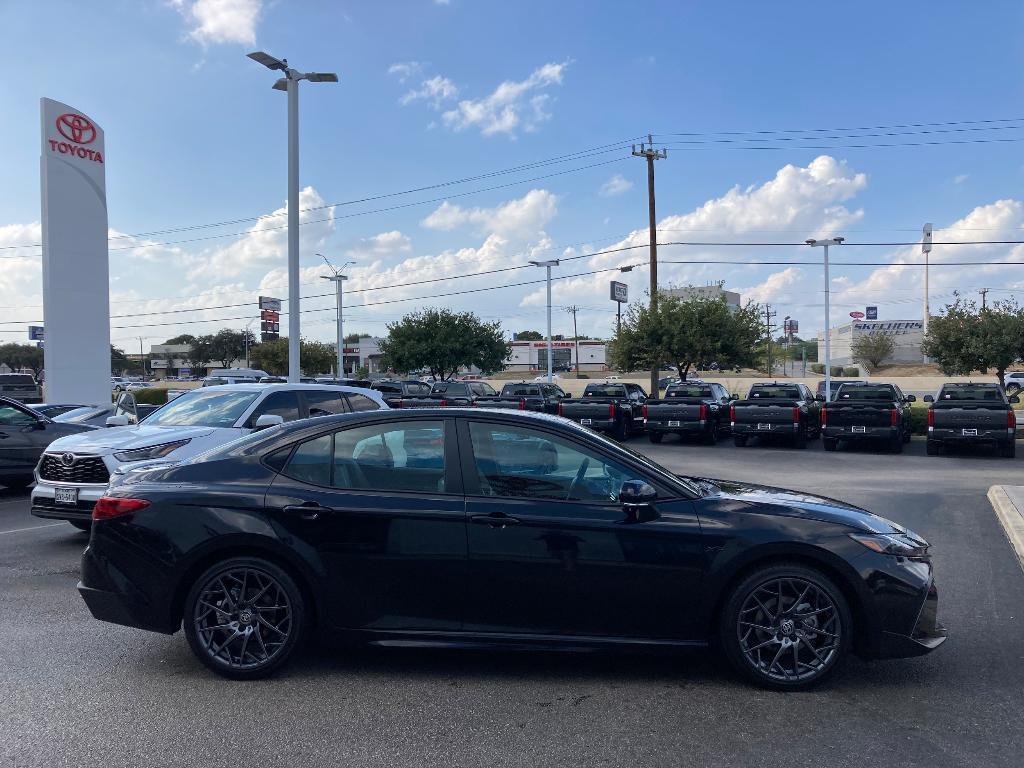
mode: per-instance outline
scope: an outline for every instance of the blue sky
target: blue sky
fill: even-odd
[[[283,207],[286,193],[285,104],[271,73],[245,58],[245,52],[262,48],[302,69],[338,71],[341,84],[302,85],[301,121],[303,206],[316,207],[464,178],[630,140],[650,131],[672,146],[658,168],[659,240],[794,242],[835,232],[858,242],[915,240],[922,222],[933,221],[947,239],[1022,239],[1023,143],[990,140],[1024,138],[1024,122],[969,122],[1024,117],[1020,3],[645,3],[634,10],[612,2],[261,2],[257,0],[108,0],[89,4],[8,0],[0,6],[10,71],[0,84],[6,184],[0,185],[0,246],[38,243],[38,98],[48,96],[84,109],[106,129],[110,227],[118,233],[141,233],[271,214]],[[353,260],[348,330],[382,333],[386,323],[420,306],[443,304],[501,320],[508,331],[543,327],[543,287],[529,285],[437,299],[436,294],[537,279],[536,269],[471,277],[476,272],[521,265],[534,253],[547,258],[646,242],[646,169],[625,147],[534,169],[381,201],[303,212],[303,295],[320,293],[318,250],[339,262]],[[152,343],[181,332],[243,326],[254,310],[259,292],[285,296],[283,230],[249,232],[284,222],[277,218],[111,242],[111,305],[118,342],[142,334]],[[665,264],[662,284],[719,280],[801,319],[804,331],[822,326],[820,270],[805,267]],[[918,318],[920,269],[848,266],[834,271],[838,315],[877,302],[885,319]],[[25,321],[42,318],[38,249],[18,248],[0,265],[0,339],[21,340]],[[580,332],[606,336],[613,316],[605,273],[558,282],[554,302],[581,305]],[[934,304],[941,305],[956,288],[1024,289],[1024,273],[1015,265],[933,270]],[[808,248],[718,248],[662,247],[664,260],[808,260]],[[935,260],[1022,261],[1024,254],[1015,246],[936,247]],[[647,255],[640,250],[565,262],[564,275],[641,262]],[[916,259],[914,247],[850,247],[841,255],[849,261]],[[328,340],[333,333],[329,310],[304,314],[304,333]],[[727,132],[853,128],[951,122],[945,127],[765,134]],[[851,144],[981,140],[991,143],[855,148]],[[648,273],[643,268],[628,275],[633,297],[641,299]],[[458,278],[404,288],[387,286],[439,277]],[[313,298],[302,309],[329,309],[331,298]],[[567,314],[556,311],[556,332],[569,330]],[[184,307],[198,311],[175,315],[147,314]],[[467,195],[498,183],[506,188]]]

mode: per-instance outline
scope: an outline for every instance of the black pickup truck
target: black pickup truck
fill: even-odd
[[[404,397],[391,407],[404,408],[450,406],[474,406],[479,398],[496,396],[497,392],[484,381],[440,381],[434,383],[429,394],[411,397]]]
[[[567,395],[561,388],[554,384],[521,382],[504,384],[500,394],[493,397],[477,397],[476,406],[483,407],[540,412],[554,414],[558,414],[558,405]]]
[[[616,440],[622,440],[634,433],[644,431],[642,406],[647,399],[647,394],[639,385],[627,383],[591,383],[586,386],[582,398],[565,398],[559,403],[558,414],[595,430],[607,433]]]
[[[747,399],[734,402],[730,409],[730,419],[735,445],[741,447],[746,445],[750,437],[782,437],[792,441],[795,448],[805,448],[808,440],[817,438],[821,433],[820,417],[822,396],[815,396],[806,385],[798,383],[757,383],[751,386]]]
[[[431,391],[431,384],[416,380],[380,380],[372,383],[370,387],[380,393],[383,400],[392,408],[400,407],[398,402],[405,398],[422,397],[430,396]]]
[[[733,399],[720,383],[681,383],[669,385],[663,399],[649,398],[643,406],[644,423],[651,443],[661,443],[664,435],[674,433],[682,436],[698,436],[707,444],[715,444],[721,433],[730,431],[730,405]]]
[[[835,451],[840,441],[865,441],[884,442],[892,453],[902,452],[904,444],[910,442],[912,431],[910,403],[917,401],[915,395],[904,395],[898,386],[892,384],[863,382],[842,384],[836,392],[834,398],[822,410],[821,419],[823,427],[823,448],[828,451]]]
[[[991,444],[1004,457],[1013,458],[1015,454],[1016,418],[1012,405],[1021,402],[1016,394],[1007,397],[997,384],[968,384],[948,383],[943,385],[936,398],[927,394],[923,400],[930,403],[927,419],[928,429],[926,451],[928,455],[939,455],[946,446],[960,445]]]

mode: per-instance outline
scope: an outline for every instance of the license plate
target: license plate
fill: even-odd
[[[681,423],[680,421],[673,421],[671,420],[667,422],[667,423],[669,427],[679,427]]]
[[[854,426],[850,429],[854,433],[865,433],[866,431],[866,427],[862,426]]]
[[[78,488],[55,488],[55,503],[62,504],[77,505],[78,497]]]
[[[581,425],[591,425],[592,423],[592,419],[588,418],[584,418],[580,420]]]
[[[758,423],[757,425],[757,429],[760,430],[770,430],[771,428],[771,424],[763,423]]]
[[[978,429],[966,429],[966,428],[962,430],[962,436],[978,436]]]

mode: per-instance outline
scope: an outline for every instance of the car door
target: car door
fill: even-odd
[[[4,475],[31,475],[40,455],[53,436],[47,435],[46,424],[29,411],[18,406],[10,401],[0,403],[0,478]]]
[[[557,433],[548,427],[504,423],[480,417],[460,421],[460,453],[467,496],[469,570],[465,625],[467,631],[516,634],[691,639],[697,630],[694,623],[703,563],[699,525],[690,502],[659,486],[661,497],[651,519],[631,519],[616,498],[623,481],[636,478],[656,484],[644,471],[612,458],[591,444]]]
[[[454,631],[461,628],[466,578],[466,529],[464,503],[453,428],[448,420],[411,417],[370,422],[328,431],[287,449],[288,456],[273,458],[283,468],[266,495],[267,510],[294,541],[319,559],[327,597],[322,620],[337,628],[386,632],[423,631]]]

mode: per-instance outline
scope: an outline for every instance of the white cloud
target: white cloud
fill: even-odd
[[[633,182],[626,179],[620,174],[615,174],[602,185],[599,190],[599,194],[604,197],[611,197],[620,195],[630,190],[633,186]]]
[[[454,99],[458,96],[458,87],[446,77],[436,76],[421,82],[421,88],[411,90],[401,97],[399,102],[403,105],[407,105],[416,101],[426,101],[433,109],[440,109],[444,102]]]
[[[204,45],[222,43],[235,43],[251,45],[256,42],[256,28],[262,9],[262,0],[175,0],[171,0],[171,4],[182,16],[190,26],[189,37]]]
[[[964,173],[958,175],[953,178],[953,184],[959,185],[963,183],[968,180],[969,174]]]
[[[388,70],[388,74],[396,77],[400,83],[403,83],[411,77],[419,75],[422,70],[422,66],[419,62],[413,61],[407,62],[398,62],[391,65]]]
[[[380,258],[411,251],[411,240],[397,229],[360,240],[358,245],[346,251],[346,255],[355,259]]]
[[[476,224],[481,230],[506,235],[529,236],[542,230],[557,213],[557,196],[546,190],[533,189],[522,197],[492,208],[464,208],[446,201],[420,222],[424,227],[442,231],[450,231],[466,224]]]
[[[445,125],[456,132],[476,127],[486,136],[504,133],[514,137],[518,130],[533,131],[551,116],[546,107],[551,97],[545,93],[531,93],[562,83],[564,72],[571,62],[567,61],[560,63],[548,63],[538,68],[523,81],[503,81],[489,96],[476,100],[463,100],[453,109],[443,113],[442,118]]]

